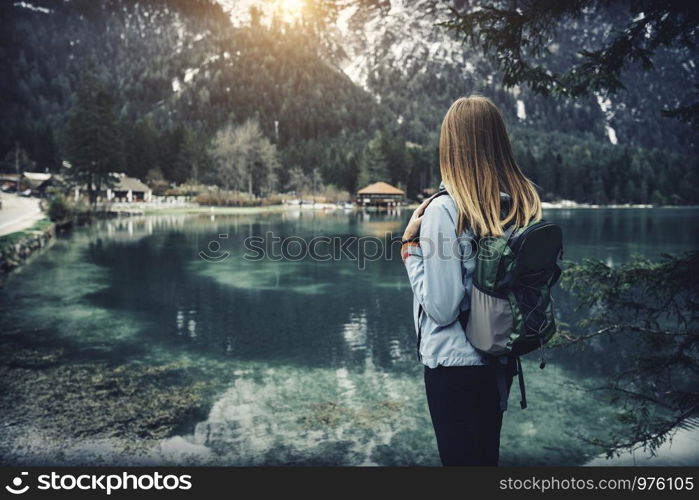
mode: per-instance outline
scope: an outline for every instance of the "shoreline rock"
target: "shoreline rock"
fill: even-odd
[[[2,286],[5,276],[11,271],[22,265],[26,260],[39,251],[47,247],[56,234],[56,225],[45,218],[36,223],[32,228],[15,233],[10,234],[0,238],[0,286]]]

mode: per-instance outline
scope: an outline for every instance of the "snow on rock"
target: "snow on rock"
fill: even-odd
[[[449,17],[449,2],[435,2],[431,0],[392,0],[381,7],[361,6],[354,0],[337,0],[338,10],[335,24],[328,29],[329,43],[341,48],[345,56],[333,62],[354,82],[368,90],[370,77],[379,66],[399,69],[405,77],[424,72],[428,63],[432,69],[441,65],[460,66],[464,74],[474,73],[475,68],[472,62],[465,61],[463,44],[448,34],[444,28],[439,27],[434,24]],[[217,0],[229,14],[233,25],[237,26],[250,23],[250,7],[257,7],[261,13],[260,22],[267,25],[275,13],[283,20],[292,21],[289,13],[283,10],[284,2],[277,0]]]
[[[526,111],[524,102],[520,99],[519,98],[516,102],[516,109],[517,117],[521,120],[525,120],[526,118]]]
[[[393,0],[386,12],[379,9],[359,9],[354,3],[346,5],[341,11],[338,17],[337,27],[339,42],[347,56],[340,64],[341,69],[356,83],[367,88],[370,73],[378,66],[388,66],[399,69],[405,77],[424,71],[425,65],[454,64],[461,65],[464,69],[464,73],[473,71],[473,65],[464,61],[464,50],[461,43],[447,35],[444,29],[434,25],[441,19],[445,19],[449,13],[447,1],[436,5],[428,0]]]
[[[609,119],[613,118],[614,114],[612,110],[612,103],[609,97],[605,98],[597,92],[596,96],[598,104],[600,108],[605,115],[606,118]]]
[[[612,109],[612,103],[609,97],[604,97],[600,94],[596,92],[596,98],[599,106],[601,110],[605,117],[606,122],[605,125],[605,129],[610,142],[615,145],[618,144],[618,140],[615,129],[611,127],[610,122],[614,117],[615,113]]]
[[[217,0],[224,10],[228,12],[230,16],[231,22],[234,26],[239,26],[249,24],[251,20],[251,9],[255,8],[259,10],[261,24],[269,26],[274,15],[276,15],[283,20],[292,21],[298,18],[298,12],[293,11],[294,8],[298,9],[298,6],[294,6],[292,2],[286,2],[282,0]]]
[[[48,8],[39,6],[36,6],[30,3],[22,1],[18,2],[16,2],[13,4],[15,7],[19,7],[28,9],[37,12],[48,14],[52,12],[52,10]]]
[[[186,83],[190,83],[193,79],[199,72],[201,68],[189,68],[185,70],[184,82]]]

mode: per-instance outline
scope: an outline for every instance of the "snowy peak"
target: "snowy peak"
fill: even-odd
[[[431,0],[394,0],[378,3],[361,2],[347,0],[336,2],[337,10],[334,20],[326,29],[324,34],[332,45],[341,48],[335,54],[343,54],[334,62],[356,83],[366,89],[370,88],[370,76],[379,67],[391,67],[400,68],[405,77],[420,71],[425,71],[427,62],[431,67],[442,65],[463,67],[464,71],[473,71],[473,65],[465,61],[463,45],[448,34],[445,29],[435,25],[448,17],[450,3]],[[260,15],[260,22],[267,24],[275,16],[283,22],[292,23],[303,15],[304,0],[217,0],[229,14],[233,25],[239,26],[251,23],[251,9],[257,9]]]
[[[425,71],[428,63],[431,67],[443,65],[456,66],[468,71],[473,71],[473,65],[466,63],[462,44],[450,36],[443,27],[435,26],[437,22],[445,20],[449,10],[447,2],[435,2],[431,0],[392,0],[387,9],[361,9],[355,5],[343,9],[338,17],[337,27],[347,58],[342,65],[343,71],[358,84],[367,87],[371,71],[380,66],[399,67],[404,76],[409,77],[417,72]]]

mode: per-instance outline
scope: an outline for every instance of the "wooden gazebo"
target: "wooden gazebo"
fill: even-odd
[[[355,200],[356,204],[360,206],[396,206],[405,201],[405,192],[402,190],[385,182],[376,182],[363,188],[358,191]]]

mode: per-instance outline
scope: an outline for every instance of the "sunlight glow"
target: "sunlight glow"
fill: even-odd
[[[294,22],[302,17],[302,12],[305,6],[305,0],[278,0],[279,10],[282,17],[286,22]]]

